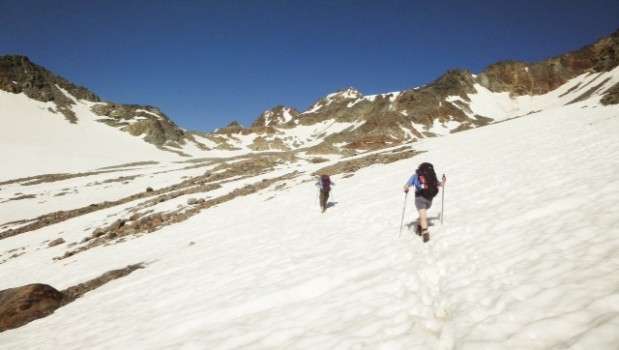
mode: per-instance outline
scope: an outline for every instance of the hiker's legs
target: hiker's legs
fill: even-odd
[[[428,228],[427,215],[427,210],[425,209],[419,209],[418,211],[419,215],[418,224],[421,228],[422,230]]]
[[[428,227],[427,215],[427,211],[430,207],[432,202],[420,196],[416,196],[418,197],[415,197],[415,206],[418,211],[419,215],[418,224],[423,229]]]
[[[418,223],[418,228],[419,234],[423,236],[423,241],[425,242],[429,241],[428,221],[427,216],[427,210],[431,207],[432,201],[421,197],[415,197],[415,206],[417,209],[419,214]]]
[[[326,208],[327,203],[329,195],[329,193],[326,193],[322,191],[320,191],[320,205],[322,210],[324,211]]]

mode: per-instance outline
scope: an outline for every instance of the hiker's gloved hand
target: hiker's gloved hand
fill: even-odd
[[[405,185],[404,186],[404,192],[407,193],[408,193],[409,189],[409,186]]]

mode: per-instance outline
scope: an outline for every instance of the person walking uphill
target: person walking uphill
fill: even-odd
[[[404,192],[407,193],[411,187],[415,187],[415,206],[418,211],[417,229],[416,230],[417,235],[423,236],[423,241],[428,242],[430,238],[428,229],[427,210],[431,207],[433,198],[437,195],[440,187],[444,187],[446,183],[446,178],[444,174],[441,181],[438,180],[432,164],[430,163],[424,162],[417,167],[415,174],[413,174],[404,186]]]
[[[330,179],[331,178],[327,175],[321,175],[315,185],[319,187],[320,195],[320,202],[321,212],[324,212],[326,210],[327,204],[328,199],[331,188],[334,184]]]

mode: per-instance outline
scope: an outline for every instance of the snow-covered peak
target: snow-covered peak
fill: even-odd
[[[360,98],[363,96],[359,91],[352,87],[349,87],[349,88],[342,90],[336,92],[328,95],[327,98],[328,99],[336,100],[341,99],[355,99]]]
[[[275,124],[279,124],[286,123],[293,119],[293,113],[291,107],[280,107],[280,108],[268,110],[263,114],[264,118],[264,125],[269,126]]]
[[[325,107],[329,106],[333,103],[340,103],[346,101],[352,100],[356,100],[363,97],[363,96],[359,91],[352,87],[332,93],[314,103],[305,113],[314,113]]]

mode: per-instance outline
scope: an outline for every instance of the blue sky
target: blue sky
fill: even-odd
[[[467,69],[476,74],[491,64],[506,59],[534,62],[580,48],[619,29],[619,1],[454,1],[272,0],[165,1],[67,0],[0,0],[0,55],[19,54],[76,84],[88,88],[104,100],[132,104],[151,105],[159,108],[181,127],[192,130],[211,131],[237,121],[248,127],[263,111],[281,104],[305,111],[314,102],[330,93],[352,86],[365,95],[410,89],[430,83],[452,68]]]

